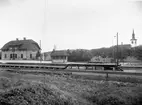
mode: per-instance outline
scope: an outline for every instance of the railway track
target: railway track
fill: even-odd
[[[26,64],[0,64],[0,67],[3,68],[13,68],[18,69],[16,68],[21,69],[66,69],[66,66],[59,65],[61,66],[55,65],[57,66],[53,65],[40,65]]]
[[[107,64],[106,62],[106,64],[90,63],[66,63],[68,64],[64,63],[23,63],[19,62],[21,63],[17,62],[7,62],[5,63],[0,63],[0,67],[3,68],[14,68],[29,69],[55,69],[53,70],[60,69],[65,69],[69,68],[71,69],[75,67],[77,67],[79,69],[83,67],[87,70],[89,68],[96,70],[97,67],[99,67],[104,70],[118,70],[119,66],[120,68],[120,65],[116,66],[115,64]],[[120,70],[122,69],[119,69],[119,71]]]
[[[86,75],[86,73],[94,75],[92,74],[102,74],[109,75],[107,74],[112,75],[128,75],[133,76],[131,75],[136,76],[142,76],[142,73],[132,72],[128,72],[118,71],[114,71],[108,70],[110,71],[98,70],[83,70],[73,69],[75,70],[71,69],[53,69],[55,70],[51,69],[35,69],[23,68],[25,69],[19,68],[5,68],[6,71],[14,72],[19,73],[34,73],[39,74],[37,73],[41,74],[45,74],[43,73],[48,74],[53,74],[51,73],[55,74],[53,73],[57,74],[55,73],[59,74],[57,73],[62,74],[71,74],[75,73],[79,74],[80,72],[80,74],[85,73]]]

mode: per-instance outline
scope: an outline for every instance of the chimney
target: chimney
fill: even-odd
[[[25,40],[26,40],[26,37],[22,38]]]

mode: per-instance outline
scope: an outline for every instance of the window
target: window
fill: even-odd
[[[11,46],[9,49],[10,50],[12,50]]]
[[[7,54],[5,54],[5,58],[7,58]]]
[[[23,58],[23,54],[21,54],[21,58]]]
[[[53,56],[54,61],[56,58],[57,60],[56,56]]]
[[[15,58],[17,58],[17,54],[15,54]]]
[[[10,54],[10,58],[12,59],[12,54]]]
[[[32,54],[30,54],[30,58],[32,58]]]

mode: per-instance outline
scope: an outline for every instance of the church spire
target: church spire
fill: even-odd
[[[131,42],[132,47],[136,47],[137,41],[137,39],[135,37],[134,29],[133,29]]]
[[[134,30],[133,28],[132,39],[135,39],[135,35]]]

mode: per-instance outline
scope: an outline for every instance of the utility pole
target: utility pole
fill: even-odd
[[[116,62],[117,68],[119,63],[118,56],[118,31],[116,36],[117,40],[117,49],[116,58]]]
[[[112,62],[116,63],[116,57],[115,54],[116,56],[115,51],[115,43],[114,45],[112,40],[112,56],[114,61]],[[116,37],[115,35],[114,37]],[[113,38],[113,40],[114,40],[114,39]]]
[[[46,37],[47,23],[47,6],[48,0],[44,0],[43,4],[44,2],[44,6],[42,7],[44,7],[44,11],[42,12],[44,12],[43,16],[43,20],[42,33],[42,39],[46,39],[44,38]],[[40,63],[41,61],[42,60],[45,60],[45,55],[43,51],[43,53],[42,57],[43,55],[42,59],[41,59],[41,52],[42,48],[40,51]],[[40,41],[40,47],[41,49],[41,39]],[[42,41],[43,42],[45,40]]]
[[[43,18],[44,16],[43,21],[44,19],[43,24],[43,26],[42,29],[43,27],[42,31],[44,38],[46,36],[47,24],[47,6],[48,0],[44,0],[44,11]]]
[[[121,42],[121,62],[123,62],[123,42]]]

